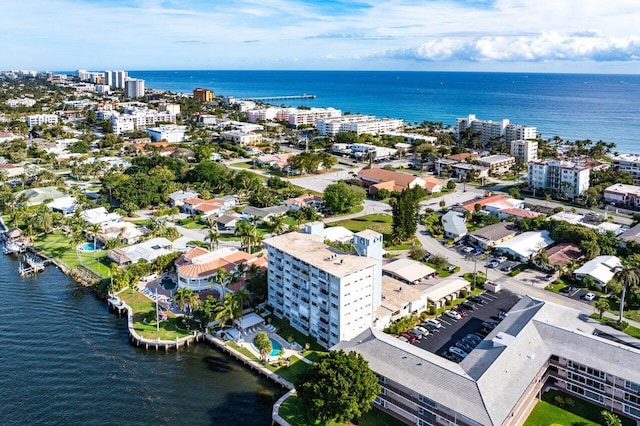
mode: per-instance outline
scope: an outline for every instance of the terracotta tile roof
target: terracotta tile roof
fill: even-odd
[[[176,262],[178,274],[189,277],[204,277],[214,275],[217,268],[222,268],[229,272],[233,270],[239,263],[249,263],[256,257],[243,251],[236,251],[209,261],[200,263],[194,260],[201,256],[211,253],[199,247],[192,249],[179,258]]]
[[[577,260],[583,257],[583,255],[579,247],[572,243],[562,243],[554,246],[547,250],[547,256],[551,265],[564,267],[574,260]]]
[[[479,157],[477,156],[479,155],[472,153],[461,153],[459,154],[450,155],[446,158],[453,160],[463,162],[468,158],[474,159]]]
[[[417,179],[418,177],[409,174],[378,168],[365,168],[359,171],[358,175],[364,179],[374,183],[393,181],[396,186],[404,189]]]
[[[522,209],[511,207],[513,208],[508,208],[500,210],[500,214],[501,213],[518,217],[525,218],[533,218],[542,215],[542,213],[529,210]]]
[[[469,211],[473,212],[475,204],[479,204],[484,207],[485,205],[498,202],[505,201],[506,197],[502,195],[497,194],[479,199],[471,200],[467,202],[462,204],[461,208],[463,208]]]
[[[432,176],[423,176],[422,178],[425,182],[424,188],[430,191],[434,189],[437,186],[442,186],[443,182],[436,178]]]

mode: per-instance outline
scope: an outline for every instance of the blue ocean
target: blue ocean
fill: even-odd
[[[589,139],[616,143],[618,152],[640,153],[637,121],[640,117],[640,75],[545,74],[453,72],[339,71],[129,71],[130,76],[146,80],[146,87],[188,93],[198,86],[213,90],[216,95],[229,95],[241,98],[307,94],[317,95],[315,99],[287,101],[287,105],[298,106],[336,107],[345,112],[371,114],[381,117],[401,118],[409,122],[435,121],[454,126],[456,118],[474,114],[480,119],[497,121],[507,117],[512,123],[536,126],[538,132],[545,138],[559,136],[566,140]],[[272,101],[278,105],[283,101]]]

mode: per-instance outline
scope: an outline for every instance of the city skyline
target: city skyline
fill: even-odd
[[[597,0],[575,1],[479,0],[421,1],[412,0],[384,1],[367,0],[352,2],[340,0],[244,0],[222,4],[210,1],[163,0],[33,0],[28,9],[13,1],[0,5],[0,33],[6,42],[0,47],[0,69],[68,70],[78,68],[94,69],[228,69],[413,70],[640,73],[640,36],[634,25],[640,20],[640,10],[634,2],[626,0],[604,2]]]

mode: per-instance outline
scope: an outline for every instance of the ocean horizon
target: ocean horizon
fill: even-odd
[[[309,94],[315,95],[316,99],[303,99],[285,102],[274,101],[269,103],[289,106],[334,107],[346,112],[404,119],[408,123],[431,121],[453,126],[456,118],[474,114],[478,119],[498,121],[507,118],[511,123],[535,126],[544,139],[558,136],[569,141],[587,139],[614,142],[618,153],[640,153],[636,135],[636,121],[640,114],[640,75],[626,74],[579,74],[412,71],[252,71],[177,70],[173,71],[128,71],[131,77],[144,79],[147,88],[190,94],[195,87],[209,88],[217,95],[246,98]]]

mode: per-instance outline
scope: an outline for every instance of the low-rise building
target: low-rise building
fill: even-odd
[[[563,270],[573,262],[581,260],[583,255],[580,249],[576,244],[570,243],[561,243],[555,245],[547,250],[546,252],[549,264],[558,270]]]
[[[549,235],[549,231],[544,230],[542,231],[531,231],[525,232],[507,240],[496,244],[495,247],[496,252],[509,256],[521,262],[524,262],[530,260],[536,255],[554,243],[554,242]]]
[[[38,114],[36,115],[31,115],[27,116],[26,121],[27,125],[30,129],[36,126],[40,125],[49,124],[54,125],[58,123],[58,115],[54,114]]]
[[[479,158],[478,162],[482,165],[489,168],[490,172],[494,174],[499,175],[509,172],[512,166],[515,165],[516,161],[514,157],[500,154],[496,155],[492,155],[485,157]]]
[[[538,152],[538,141],[529,139],[518,139],[511,141],[510,152],[512,156],[521,160],[525,163],[532,161],[538,160],[537,150]]]
[[[417,186],[425,188],[426,182],[422,177],[412,175],[405,173],[373,167],[367,167],[360,170],[357,175],[369,189],[369,194],[376,194],[380,189],[385,189],[391,192],[400,192],[405,189]]]
[[[364,133],[376,135],[400,130],[405,125],[402,120],[389,118],[379,119],[373,116],[355,114],[332,118],[321,118],[315,121],[318,132],[322,135],[334,135],[340,132],[347,132],[351,131],[360,134]]]
[[[387,263],[382,266],[383,273],[407,284],[416,284],[435,276],[438,272],[436,270],[417,261],[406,258],[402,258]]]
[[[640,207],[640,186],[617,183],[606,188],[603,192],[603,197],[604,201],[615,205],[620,206],[636,208]]]
[[[142,259],[150,263],[159,257],[174,252],[173,246],[171,241],[162,237],[158,237],[124,248],[119,248],[111,250],[107,253],[107,257],[121,266],[125,266],[137,262]]]
[[[310,207],[316,209],[316,210],[321,208],[324,200],[320,197],[312,194],[304,194],[297,197],[290,198],[284,201],[284,205],[290,209],[296,211],[306,207]]]
[[[640,154],[622,154],[617,156],[612,157],[611,166],[613,170],[618,171],[626,172],[630,173],[633,177],[636,184],[640,185]]]
[[[442,216],[441,221],[443,226],[445,238],[453,240],[454,242],[464,238],[467,234],[466,220],[463,214],[455,211],[454,210],[450,210]]]
[[[85,210],[80,213],[80,218],[90,225],[94,225],[96,224],[102,226],[113,223],[120,222],[122,217],[120,214],[114,212],[110,213],[103,207],[99,207],[97,208]]]
[[[232,130],[228,131],[222,132],[221,131],[220,136],[223,140],[230,141],[237,145],[243,145],[243,146],[260,144],[263,140],[262,134],[249,132],[245,132],[238,130]]]
[[[166,141],[170,143],[178,143],[184,141],[186,130],[186,126],[170,125],[163,125],[163,126],[151,128],[146,129],[147,134],[155,141]]]
[[[459,298],[462,291],[470,291],[471,287],[471,283],[462,277],[451,277],[441,281],[425,290],[424,292],[427,298],[428,303],[438,309],[444,307],[447,303],[455,300]]]
[[[574,278],[581,281],[587,276],[591,278],[599,287],[604,287],[611,281],[619,268],[622,268],[621,260],[616,256],[604,255],[602,256],[598,256],[587,262],[579,268],[573,271]]]
[[[411,314],[418,314],[426,309],[426,304],[427,300],[424,292],[414,286],[406,284],[387,275],[382,275],[382,296],[381,305],[376,309],[373,327],[378,330],[382,330],[394,321]]]
[[[504,222],[489,225],[479,229],[469,234],[469,238],[471,242],[485,250],[492,248],[516,236],[517,234],[517,229],[512,223]]]
[[[528,184],[531,188],[549,190],[575,197],[583,194],[589,188],[590,168],[583,164],[570,161],[558,160],[539,160],[528,162]]]

